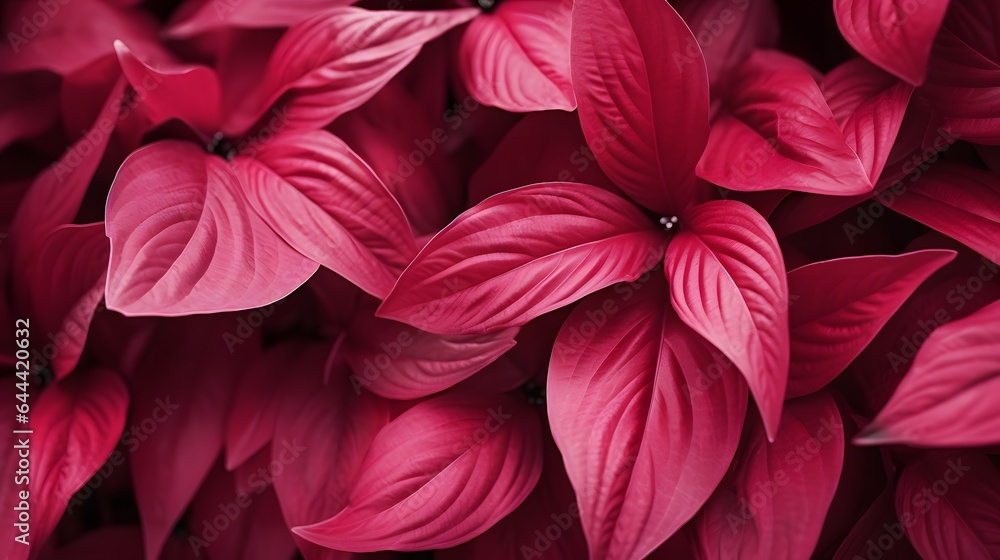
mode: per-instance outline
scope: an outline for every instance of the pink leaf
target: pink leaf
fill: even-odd
[[[62,226],[51,233],[38,251],[33,269],[24,273],[28,275],[29,303],[32,317],[38,319],[40,331],[48,333],[55,355],[46,358],[57,379],[67,376],[77,364],[84,347],[92,318],[104,294],[109,250],[103,222],[81,226],[75,225]]]
[[[520,558],[559,560],[587,558],[587,545],[580,523],[580,511],[571,485],[563,466],[563,459],[551,437],[546,437],[544,444],[544,465],[540,479],[534,490],[518,508],[480,536],[454,548],[434,552],[436,560],[508,560]]]
[[[788,275],[789,292],[793,301],[789,314],[791,342],[791,363],[786,398],[806,395],[820,389],[842,372],[874,338],[889,319],[924,280],[954,258],[956,252],[945,250],[925,250],[894,256],[876,255],[844,258],[818,262],[790,271]]]
[[[221,88],[214,70],[206,66],[176,63],[165,60],[154,66],[136,56],[121,40],[115,40],[114,46],[124,74],[134,89],[143,92],[142,104],[153,124],[157,124],[171,118],[180,118],[207,135],[217,132],[221,117]]]
[[[10,449],[2,462],[11,476],[0,488],[0,503],[11,515],[12,521],[4,525],[0,553],[4,558],[21,560],[29,557],[29,545],[13,540],[23,532],[15,526],[22,510],[27,517],[26,539],[30,545],[30,557],[37,558],[62,516],[71,497],[98,471],[114,450],[124,426],[129,403],[128,391],[117,374],[107,369],[93,369],[80,372],[39,392],[37,387],[29,387],[30,424],[14,424],[13,409],[6,424]],[[14,473],[20,469],[17,461],[26,456],[29,462],[28,475]],[[10,391],[5,391],[10,403],[21,404]],[[33,430],[28,434],[11,434],[11,430]],[[8,379],[12,389],[15,381]],[[21,492],[28,493],[25,501]]]
[[[995,302],[966,317],[935,329],[921,347],[910,369],[888,402],[875,419],[859,436],[860,442],[867,444],[904,443],[920,446],[943,447],[968,447],[1000,443],[1000,421],[995,412],[995,399],[1000,393],[1000,355],[997,351],[997,330],[1000,325],[1000,302]]]
[[[116,8],[101,0],[57,1],[56,5],[42,5],[32,1],[5,2],[2,8],[4,15],[3,35],[6,39],[0,49],[0,73],[10,74],[44,69],[64,77],[83,68],[103,57],[114,54],[113,39],[120,39],[145,55],[165,52],[157,41],[157,23],[153,15],[137,10]]]
[[[468,195],[470,204],[477,204],[492,195],[525,185],[543,182],[568,181],[597,186],[621,194],[600,168],[593,153],[587,145],[578,117],[574,114],[558,111],[528,113],[513,126],[469,180]],[[515,160],[518,165],[510,165]]]
[[[951,162],[941,161],[928,168],[916,182],[910,183],[905,193],[887,200],[891,209],[932,228],[961,242],[984,256],[996,258],[1000,251],[1000,177],[989,171]]]
[[[127,82],[122,78],[117,80],[89,131],[69,148],[61,158],[38,175],[21,201],[10,227],[15,263],[21,267],[26,267],[32,262],[40,244],[59,226],[71,223],[77,214],[92,178],[100,163],[111,136],[111,130],[116,122]]]
[[[944,116],[948,127],[951,132],[971,142],[994,145],[1000,144],[1000,98],[996,93],[1000,83],[1000,53],[997,49],[996,38],[1000,29],[1000,5],[990,0],[952,0],[932,52],[926,86],[920,90]]]
[[[417,235],[433,235],[466,207],[463,195],[464,181],[459,175],[458,166],[465,162],[451,154],[456,140],[462,136],[463,114],[470,114],[463,105],[453,105],[443,114],[428,115],[429,107],[443,107],[443,101],[433,92],[428,93],[433,99],[428,106],[410,90],[401,76],[397,76],[371,100],[360,108],[337,119],[329,130],[341,138],[369,165],[399,202]],[[445,86],[446,79],[427,79],[423,73],[437,69],[418,64],[423,57],[444,63],[443,57],[426,50],[405,71],[418,72],[421,79],[412,86]],[[471,97],[466,97],[463,103],[477,110],[481,108]]]
[[[287,107],[291,128],[321,128],[349,110],[357,108],[374,95],[395,75],[416,57],[424,43],[473,18],[479,11],[473,8],[433,11],[371,11],[353,7],[335,7],[319,13],[289,29],[275,48],[268,63],[259,95],[247,97],[248,105],[223,127],[227,133],[234,135],[247,131],[282,95],[287,95]]]
[[[733,364],[680,321],[670,308],[663,281],[655,279],[633,291],[607,289],[593,294],[578,305],[562,327],[553,350],[548,379],[547,397],[553,434],[565,458],[566,468],[578,496],[581,519],[592,558],[638,559],[646,557],[690,519],[707,500],[721,480],[738,445],[747,404],[747,388]]]
[[[857,155],[865,169],[872,184],[877,182],[888,160],[901,126],[913,90],[911,86],[897,80],[862,59],[854,59],[840,65],[826,75],[819,84],[838,124],[844,133],[847,144]]]
[[[1000,473],[986,456],[973,452],[932,453],[905,467],[898,481],[895,498],[896,510],[914,548],[924,560],[989,559],[1000,557],[1000,530],[996,521],[1000,516]]]
[[[843,465],[845,441],[841,417],[833,398],[823,392],[809,397],[789,401],[782,415],[781,427],[771,444],[757,422],[748,422],[740,449],[725,479],[694,522],[700,559],[749,558],[788,560],[810,558],[819,539],[826,515],[834,496]]]
[[[906,532],[896,513],[894,502],[894,487],[890,485],[881,493],[857,521],[835,553],[834,560],[853,560],[856,556],[861,558],[879,556],[880,560],[911,560],[917,557],[915,552],[906,537]],[[887,543],[891,543],[887,550]]]
[[[224,315],[212,316],[162,320],[140,361],[131,382],[133,401],[129,419],[130,427],[123,441],[130,453],[130,465],[142,527],[147,560],[155,560],[171,532],[222,451],[226,417],[235,381],[252,357],[251,353],[229,354],[223,337],[233,323],[232,318]]]
[[[949,0],[926,0],[909,2],[904,0],[834,0],[834,8],[837,24],[846,41],[871,62],[915,86],[922,85],[926,76],[931,49],[949,4]]]
[[[283,465],[282,474],[273,480],[287,527],[294,527],[323,521],[336,515],[349,505],[348,500],[358,478],[362,473],[363,461],[374,439],[389,421],[389,407],[386,402],[368,393],[356,394],[350,385],[345,371],[341,368],[328,385],[321,385],[319,371],[307,379],[300,379],[288,392],[278,415],[272,447],[272,461]],[[324,552],[336,557],[350,558],[349,554],[325,550],[297,535],[295,539],[306,558],[320,558]]]
[[[224,558],[237,558],[241,560],[260,560],[289,559],[295,552],[295,544],[282,516],[276,495],[270,486],[265,486],[260,479],[273,476],[277,481],[283,474],[284,463],[275,463],[273,467],[269,463],[263,470],[264,476],[259,471],[252,476],[252,483],[247,491],[238,488],[233,479],[235,474],[226,471],[219,464],[210,474],[192,503],[187,518],[187,524],[193,534],[187,536],[188,549],[195,557]],[[222,524],[219,515],[230,519],[228,525]]]
[[[379,316],[404,322],[423,330],[438,333],[481,333],[524,324],[533,318],[574,301],[587,294],[614,283],[633,280],[658,262],[666,237],[639,210],[626,201],[597,187],[568,183],[542,183],[513,190],[491,197],[463,214],[430,241],[403,274],[378,311]]]
[[[571,49],[572,77],[578,100],[580,117],[588,143],[605,173],[638,203],[656,212],[675,214],[707,195],[695,182],[694,169],[707,142],[709,110],[708,77],[700,47],[688,27],[674,9],[666,1],[636,2],[617,0],[576,0],[573,9]]]
[[[538,480],[542,469],[542,437],[537,415],[523,400],[507,395],[493,396],[449,393],[418,403],[391,422],[376,436],[364,460],[346,508],[334,517],[312,525],[293,528],[296,534],[310,541],[333,549],[365,552],[386,549],[406,551],[451,547],[479,535],[516,508],[529,494]]]
[[[577,107],[570,77],[570,22],[573,0],[520,0],[500,3],[493,12],[480,15],[473,19],[463,34],[459,54],[459,71],[465,87],[473,97],[483,104],[515,112],[554,110],[571,111]]]
[[[873,185],[864,166],[847,141],[816,81],[815,71],[799,59],[774,51],[756,51],[733,77],[723,110],[713,123],[705,154],[698,164],[698,176],[715,184],[738,191],[752,191],[782,189],[842,196],[869,192]]]
[[[186,2],[179,8],[166,30],[166,34],[172,39],[187,39],[202,34],[230,28],[247,29],[263,29],[292,26],[323,10],[336,6],[353,4],[353,0],[234,0],[223,3],[194,0]]]
[[[777,45],[779,33],[778,13],[773,0],[673,0],[672,4],[690,27],[705,57],[713,98],[728,89],[730,79],[741,64],[758,48],[772,48]],[[685,53],[689,58],[691,53]]]
[[[407,219],[396,200],[365,162],[340,139],[325,131],[288,132],[263,146],[250,157],[238,156],[233,165],[251,205],[267,224],[289,244],[308,258],[340,274],[373,295],[384,298],[398,276],[416,253],[417,247]]]
[[[682,218],[681,229],[667,247],[665,272],[671,287],[671,303],[681,319],[696,332],[704,337],[736,364],[747,380],[750,390],[762,411],[763,420],[770,438],[776,434],[786,387],[789,363],[788,290],[782,255],[772,232],[764,219],[747,205],[732,201],[715,201],[696,207]]]
[[[469,335],[439,335],[419,330],[409,325],[375,317],[373,308],[365,307],[358,311],[349,328],[345,356],[354,373],[352,378],[357,392],[363,387],[386,398],[406,400],[421,398],[446,389],[473,375],[494,361],[502,354],[514,346],[518,328],[507,328],[489,334]]]
[[[271,347],[246,371],[236,389],[226,423],[226,469],[232,470],[244,463],[271,441],[282,404],[282,397],[289,378],[282,375],[283,371],[296,371],[314,369],[319,380],[329,349],[327,344],[304,344],[294,340]],[[232,353],[237,347],[227,346]],[[232,336],[245,334],[241,332]]]
[[[222,158],[208,155],[194,144],[170,140],[150,144],[132,153],[119,170],[108,198],[106,212],[107,235],[111,240],[111,256],[106,294],[108,307],[127,315],[154,315],[169,316],[238,310],[264,306],[289,294],[315,273],[316,265],[292,249],[259,218],[241,190],[237,177]]]

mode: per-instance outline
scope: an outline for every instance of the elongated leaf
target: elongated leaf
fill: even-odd
[[[134,9],[119,9],[102,0],[61,1],[54,5],[27,1],[3,3],[3,33],[5,40],[0,46],[0,73],[11,74],[43,70],[64,76],[84,68],[105,56],[114,54],[113,39],[120,39],[143,54],[160,54],[166,52],[156,39],[157,23],[153,15]]]
[[[329,548],[360,552],[392,549],[405,551],[451,547],[479,535],[517,507],[529,494],[538,480],[542,469],[542,438],[537,414],[522,400],[506,395],[493,396],[451,393],[418,403],[391,422],[375,437],[364,460],[346,509],[328,520],[292,529],[298,536]]]
[[[634,291],[606,289],[591,295],[577,306],[558,334],[550,364],[547,392],[553,434],[564,456],[567,471],[578,496],[581,519],[592,558],[643,559],[695,515],[720,482],[737,447],[746,409],[747,387],[732,363],[682,323],[670,308],[663,280],[654,278]]]
[[[374,308],[366,307],[359,310],[349,328],[345,351],[345,356],[353,371],[353,379],[358,390],[363,387],[383,397],[406,400],[420,398],[449,388],[475,374],[514,346],[518,328],[507,328],[489,334],[469,335],[441,335],[425,332],[403,323],[378,318],[373,315]]]
[[[0,550],[4,558],[22,560],[37,557],[62,516],[71,497],[93,476],[109,457],[119,440],[129,406],[129,395],[124,383],[115,372],[105,369],[90,369],[59,382],[38,393],[38,387],[28,388],[29,424],[14,423],[14,410],[10,410],[10,421],[5,423],[10,448],[2,463],[11,475],[0,490],[0,503],[11,515],[12,521],[4,525]],[[11,391],[3,391],[11,405],[20,403]],[[11,430],[30,430],[34,433],[12,433]],[[24,542],[14,540],[23,533]],[[7,378],[12,388],[15,382]],[[15,526],[19,522],[24,523],[23,527]]]
[[[846,143],[859,158],[872,184],[876,184],[888,160],[898,134],[914,87],[897,80],[864,60],[854,59],[838,66],[824,77],[819,84],[837,122],[844,134]]]
[[[233,0],[207,3],[196,0],[186,2],[177,10],[176,15],[167,27],[166,32],[169,37],[177,39],[184,39],[222,29],[232,28],[245,29],[259,29],[291,26],[312,16],[318,12],[334,6],[354,4],[353,0]]]
[[[889,201],[888,207],[959,241],[988,258],[996,260],[1000,252],[1000,177],[988,171],[952,162],[941,161],[930,167],[920,177],[918,181],[909,184],[905,193]]]
[[[485,533],[457,547],[434,552],[436,559],[443,560],[465,560],[469,558],[480,560],[508,560],[512,558],[535,558],[556,560],[560,559],[585,558],[587,554],[586,540],[580,524],[580,511],[571,485],[563,466],[563,459],[550,436],[544,441],[544,465],[540,480],[531,494],[515,511],[501,520]]]
[[[531,319],[616,282],[633,280],[660,261],[666,238],[634,205],[598,187],[569,183],[545,183],[516,189],[492,197],[464,213],[428,243],[409,266],[378,310],[378,315],[406,323],[426,331],[445,334],[481,333],[524,324]]]
[[[104,294],[109,250],[103,222],[80,226],[74,225],[62,226],[48,236],[36,257],[35,266],[24,273],[28,278],[30,316],[39,322],[39,330],[49,335],[46,345],[50,345],[53,351],[50,358],[47,351],[43,356],[57,378],[65,377],[76,366],[84,347],[92,318]]]
[[[114,46],[124,74],[134,89],[143,92],[142,105],[154,125],[171,118],[180,118],[206,134],[213,134],[217,131],[221,118],[221,87],[214,70],[206,66],[174,63],[165,60],[154,66],[138,57],[121,40],[115,40]]]
[[[283,95],[287,95],[283,108],[288,114],[288,126],[292,128],[322,128],[344,113],[361,105],[373,96],[395,75],[416,57],[424,43],[473,18],[479,11],[473,8],[433,11],[371,11],[353,7],[334,7],[293,26],[282,38],[271,55],[258,96],[248,98],[248,105],[223,127],[230,134],[236,135],[247,131]]]
[[[154,332],[130,382],[133,398],[129,419],[129,432],[122,441],[130,453],[130,466],[142,528],[146,560],[156,560],[176,524],[220,455],[224,439],[226,416],[236,380],[253,356],[253,352],[229,353],[223,338],[235,322],[231,316],[215,315],[208,317],[194,317],[163,320]]]
[[[683,217],[680,231],[668,245],[665,262],[665,273],[671,286],[671,303],[681,319],[733,361],[747,379],[749,388],[760,408],[769,437],[774,438],[781,414],[781,406],[785,395],[789,363],[788,288],[782,255],[773,233],[763,218],[747,205],[733,201],[715,201],[697,207]]]
[[[1000,301],[989,305],[969,316],[935,329],[921,347],[911,367],[888,402],[875,419],[859,436],[859,441],[868,444],[901,443],[933,447],[968,447],[1000,443],[1000,421],[995,413],[995,397],[1000,394],[1000,355],[997,351],[996,334],[1000,321]]]
[[[636,2],[617,0],[576,0],[573,7],[571,50],[572,82],[577,95],[581,122],[589,145],[605,173],[634,200],[653,211],[675,214],[709,195],[695,180],[694,169],[707,142],[709,109],[708,76],[701,49],[688,27],[668,2]]]
[[[997,558],[1000,554],[1000,530],[995,522],[1000,514],[1000,473],[986,456],[974,452],[933,453],[907,465],[899,479],[896,492],[896,510],[916,551],[926,560],[942,560],[958,558]]]
[[[871,190],[873,185],[864,166],[847,141],[816,81],[814,70],[800,60],[776,51],[757,51],[746,61],[732,81],[729,96],[723,100],[724,108],[713,122],[705,153],[698,164],[698,176],[718,185],[737,191],[755,191],[780,189],[842,196],[860,194]]]
[[[809,397],[788,401],[782,416],[781,427],[773,443],[769,443],[758,423],[748,422],[740,449],[726,478],[695,520],[696,543],[702,559],[744,559],[803,560],[811,557],[820,535],[826,515],[834,496],[843,465],[845,439],[841,417],[833,398],[823,392]]]
[[[298,376],[285,395],[277,419],[270,460],[284,464],[283,474],[274,483],[285,521],[290,528],[324,521],[336,515],[349,505],[349,498],[362,469],[366,455],[375,438],[389,421],[390,408],[387,401],[366,393],[356,394],[348,378],[346,368],[340,367],[325,385],[319,368],[314,367],[308,376]],[[306,558],[315,559],[351,558],[349,553],[324,549],[296,534],[295,539]]]
[[[805,395],[820,389],[842,372],[877,334],[889,319],[925,279],[954,258],[956,252],[945,250],[925,250],[894,256],[877,255],[837,259],[810,264],[788,272],[789,293],[795,303],[790,308],[791,363],[787,391],[788,398]]]
[[[735,2],[731,0],[675,0],[671,2],[690,27],[705,57],[713,98],[728,90],[730,80],[739,66],[758,48],[772,48],[776,46],[779,38],[779,26],[777,9],[773,0],[748,0]]]
[[[15,262],[18,266],[26,268],[34,261],[34,255],[51,232],[60,226],[71,223],[78,212],[92,178],[100,163],[111,136],[106,124],[117,120],[126,85],[124,78],[119,78],[101,108],[90,130],[67,150],[59,160],[39,174],[23,197],[10,227],[11,239]],[[26,293],[27,288],[15,284],[15,290]]]
[[[1000,145],[1000,98],[995,94],[1000,81],[1000,53],[997,49],[996,40],[1000,26],[1000,5],[990,0],[951,0],[943,24],[934,44],[926,84],[921,93],[931,100],[935,109],[944,115],[948,130],[964,139],[976,143]]]
[[[853,560],[857,557],[863,558],[867,555],[881,555],[880,560],[910,560],[916,557],[916,553],[906,537],[906,532],[896,513],[894,494],[896,489],[892,486],[887,486],[858,520],[835,553],[834,560]],[[886,551],[886,542],[892,543]]]
[[[250,459],[271,441],[282,406],[285,388],[292,381],[282,373],[289,371],[299,372],[313,370],[318,381],[322,376],[323,366],[329,352],[328,346],[323,344],[307,344],[296,341],[290,341],[268,349],[243,375],[233,396],[232,405],[227,416],[225,440],[226,456],[225,466],[229,470],[233,470]],[[253,327],[246,320],[235,323],[238,333],[229,333],[233,336],[245,335]],[[227,339],[227,348],[235,352],[237,347],[228,344],[232,339]]]

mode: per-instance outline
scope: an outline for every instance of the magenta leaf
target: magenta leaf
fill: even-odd
[[[178,521],[221,454],[225,433],[226,416],[237,379],[254,354],[248,350],[231,355],[225,343],[225,335],[237,327],[238,321],[233,316],[213,315],[162,320],[154,332],[130,382],[133,398],[128,431],[121,441],[130,454],[130,466],[143,533],[146,560],[155,560]]]
[[[848,43],[871,62],[915,86],[922,85],[925,79],[932,46],[949,4],[949,0],[926,0],[911,2],[903,0],[834,0],[834,11],[838,27]]]
[[[10,479],[0,486],[0,503],[11,515],[12,522],[5,524],[0,552],[4,558],[22,560],[37,557],[62,516],[70,499],[102,466],[111,454],[119,440],[129,405],[129,393],[118,374],[102,367],[80,372],[41,391],[33,386],[28,389],[29,424],[15,424],[12,409],[6,428],[10,448],[1,463],[10,473]],[[11,391],[4,391],[9,403],[21,403]],[[27,458],[28,468],[18,464],[22,458]],[[14,539],[26,532],[25,543]],[[11,433],[12,430],[30,430],[34,433]],[[18,521],[26,523],[24,529],[14,526]],[[15,381],[8,379],[12,389]]]
[[[990,0],[951,0],[941,30],[938,34],[932,52],[926,85],[920,90],[944,116],[947,128],[951,133],[971,142],[993,145],[1000,144],[1000,99],[996,94],[996,89],[1000,84],[1000,53],[997,49],[996,40],[1000,26],[1000,5]]]
[[[389,423],[374,439],[365,457],[345,509],[331,519],[292,529],[299,537],[329,548],[359,552],[387,549],[406,551],[452,547],[481,534],[521,504],[535,486],[542,471],[542,435],[537,415],[523,399],[505,395],[482,395],[446,393],[415,405]]]
[[[945,560],[953,558],[995,558],[1000,555],[1000,529],[996,522],[1000,512],[1000,473],[987,457],[978,453],[968,451],[929,454],[906,466],[896,486],[896,510],[914,549],[926,560]]]
[[[818,541],[843,468],[845,438],[841,416],[833,398],[823,392],[788,402],[783,412],[779,431],[771,444],[758,423],[748,421],[740,449],[725,479],[694,521],[699,559],[721,559],[731,558],[803,559],[811,557]]]
[[[793,302],[789,312],[791,344],[791,362],[786,398],[794,398],[819,390],[841,373],[874,338],[890,318],[923,281],[954,258],[956,252],[947,250],[923,250],[896,256],[876,255],[843,258],[809,264],[788,273],[789,292]]]
[[[739,442],[747,404],[747,387],[731,362],[680,321],[670,308],[662,279],[654,278],[636,288],[621,285],[593,294],[579,304],[562,327],[554,346],[548,380],[547,397],[553,434],[565,458],[566,468],[578,496],[581,519],[592,558],[643,559],[695,515],[722,479]]]
[[[179,8],[166,30],[168,37],[176,39],[186,39],[199,35],[228,28],[249,29],[265,29],[277,27],[288,27],[298,23],[323,10],[336,6],[353,4],[353,0],[242,0],[226,3],[203,2],[196,0],[186,2]]]
[[[109,248],[103,222],[85,225],[70,225],[59,227],[48,236],[40,247],[32,268],[24,272],[28,282],[28,306],[32,317],[37,319],[40,331],[49,333],[54,355],[45,358],[57,379],[69,374],[77,364],[85,344],[91,321],[104,294]]]
[[[688,206],[704,199],[708,195],[695,180],[694,170],[707,141],[709,111],[708,76],[701,50],[690,30],[670,4],[664,1],[636,2],[617,0],[576,0],[573,7],[571,50],[572,80],[578,99],[580,119],[589,145],[605,173],[636,202],[656,212],[676,214]]]
[[[317,379],[321,377],[325,361],[329,353],[328,345],[321,344],[307,344],[296,341],[290,341],[267,349],[244,373],[234,393],[231,407],[227,416],[225,439],[226,469],[233,470],[249,460],[272,440],[276,423],[281,410],[285,388],[290,382],[289,378],[280,374],[284,371],[314,371]],[[235,352],[240,347],[233,344],[234,338],[244,334],[252,328],[247,321],[238,322],[234,323],[240,332],[230,333],[225,342],[230,352]]]
[[[349,505],[349,499],[364,465],[364,459],[375,438],[388,423],[390,410],[387,402],[368,393],[356,394],[343,367],[339,367],[328,384],[322,384],[321,369],[313,367],[307,376],[298,376],[283,398],[274,430],[271,460],[283,465],[282,475],[274,477],[274,484],[285,520],[289,528],[321,522],[336,515]],[[350,558],[351,554],[325,549],[295,534],[295,540],[306,558]]]
[[[156,61],[155,65],[143,60],[131,51],[122,41],[116,40],[114,46],[124,75],[135,90],[143,92],[142,105],[154,125],[171,118],[180,118],[206,134],[212,134],[217,131],[221,117],[221,86],[214,70],[206,66],[176,63],[169,60]]]
[[[1000,530],[996,522],[1000,514],[1000,473],[987,456],[974,452],[932,453],[906,466],[897,483],[895,502],[898,515],[915,550],[926,560],[946,560],[958,558],[977,558],[988,559],[1000,556]]]
[[[572,0],[523,0],[500,3],[493,12],[475,17],[463,33],[459,54],[459,71],[465,87],[476,100],[483,104],[515,112],[558,110],[571,111],[577,107],[570,76],[570,24]]]
[[[127,84],[124,78],[119,78],[115,83],[103,104],[91,128],[66,151],[62,157],[38,175],[22,198],[10,227],[11,240],[15,263],[21,267],[28,267],[35,259],[34,254],[50,233],[60,226],[71,223],[79,211],[89,185],[100,163],[111,137],[111,131],[104,130],[107,124],[116,122]],[[16,289],[28,289],[16,285]]]
[[[848,142],[817,83],[815,70],[799,59],[779,52],[760,50],[751,56],[732,79],[728,95],[723,101],[723,109],[713,122],[707,146],[698,166],[698,176],[718,185],[738,191],[755,191],[780,189],[834,195],[851,195],[869,192],[873,186],[864,166]]]
[[[862,59],[854,59],[840,65],[827,74],[819,84],[837,122],[844,134],[847,145],[851,147],[862,163],[872,184],[877,182],[887,162],[901,127],[914,88],[897,80]]]
[[[459,334],[482,333],[527,323],[531,319],[616,282],[633,280],[659,262],[666,239],[653,222],[630,203],[602,189],[588,185],[567,183],[545,183],[516,189],[493,196],[461,215],[428,243],[401,277],[378,311],[379,316],[400,321],[429,332]]]
[[[441,335],[419,330],[409,325],[375,317],[371,307],[362,307],[356,314],[349,328],[345,349],[345,357],[353,372],[352,378],[357,392],[361,387],[387,398],[406,400],[417,399],[449,388],[477,373],[514,346],[518,329],[513,327],[486,334],[458,335]]]
[[[733,361],[746,378],[751,392],[760,407],[768,435],[773,438],[778,426],[788,375],[790,345],[788,319],[789,296],[783,258],[773,233],[764,219],[747,205],[733,201],[715,201],[698,206],[682,217],[681,229],[668,245],[665,262],[665,273],[671,287],[671,303],[681,319]]]
[[[729,81],[741,64],[758,48],[772,48],[776,46],[779,38],[779,26],[777,9],[774,0],[675,0],[670,2],[691,28],[705,57],[713,98],[724,92],[729,88]],[[682,60],[690,60],[693,55],[689,52],[684,52]]]
[[[250,156],[239,156],[232,164],[245,194],[256,213],[289,244],[306,257],[340,274],[371,294],[381,298],[387,294],[398,276],[416,253],[417,247],[408,221],[397,201],[367,164],[340,139],[325,131],[288,132],[262,146]]]
[[[989,258],[997,259],[1000,254],[1000,178],[992,172],[953,162],[941,161],[923,171],[916,182],[907,182],[907,190],[900,195],[887,200],[891,209],[947,235]]]
[[[111,255],[106,294],[108,307],[127,315],[152,315],[169,316],[239,310],[265,306],[286,296],[307,280],[318,267],[286,244],[254,211],[242,191],[236,175],[222,158],[208,155],[194,144],[169,140],[150,144],[136,151],[122,164],[108,197],[106,212],[107,235],[111,240]]]
[[[353,7],[335,7],[321,12],[289,29],[272,52],[258,95],[247,97],[247,103],[224,128],[228,134],[236,135],[245,132],[283,96],[282,114],[287,114],[290,128],[322,128],[344,113],[360,106],[372,97],[395,75],[414,59],[424,44],[453,28],[472,19],[479,11],[472,8],[433,11],[371,11]]]
[[[996,330],[1000,324],[1000,302],[995,302],[968,316],[935,329],[921,346],[909,370],[888,402],[875,419],[859,436],[859,442],[867,444],[901,443],[929,447],[969,447],[1000,443],[1000,420],[996,415],[994,400],[1000,392],[1000,356],[997,352]]]

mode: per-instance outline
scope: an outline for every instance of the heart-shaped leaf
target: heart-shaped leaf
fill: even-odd
[[[106,207],[106,230],[111,242],[111,255],[106,294],[108,308],[129,315],[153,315],[170,316],[239,310],[265,306],[291,293],[314,273],[318,266],[291,248],[254,212],[232,170],[222,158],[208,155],[194,144],[169,140],[150,144],[132,153],[122,165],[111,188]]]

